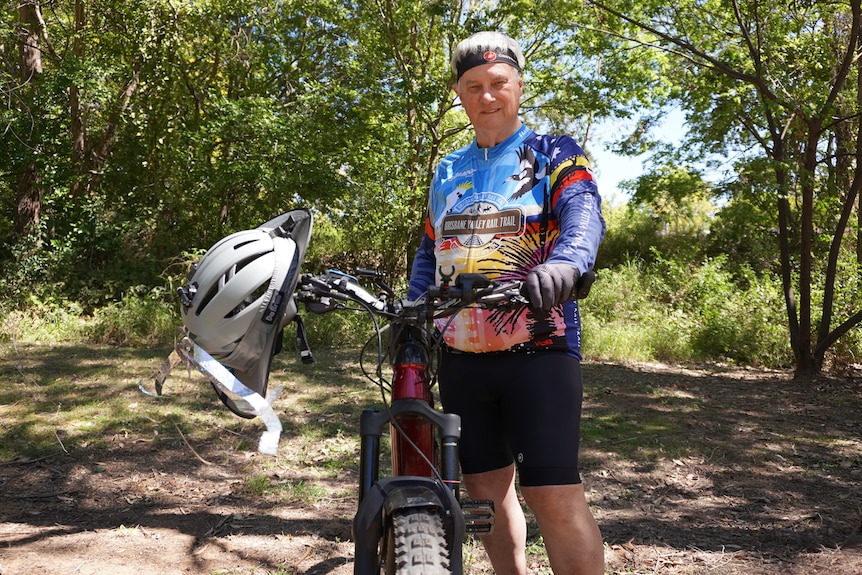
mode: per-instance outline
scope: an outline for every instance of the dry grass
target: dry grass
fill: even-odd
[[[136,384],[157,370],[167,350],[36,344],[0,349],[0,573],[222,574],[227,575],[347,574],[352,572],[351,522],[355,504],[358,444],[356,426],[361,408],[380,401],[378,392],[359,374],[356,352],[317,351],[318,363],[307,367],[287,355],[277,358],[271,384],[285,387],[276,406],[285,427],[278,457],[266,457],[253,452],[262,428],[257,421],[237,418],[221,407],[202,375],[178,369],[167,381],[165,398],[142,395]],[[859,542],[862,513],[862,442],[859,435],[862,389],[858,379],[834,377],[795,382],[786,373],[705,366],[620,365],[589,363],[584,368],[588,387],[584,421],[583,468],[588,497],[604,534],[608,574],[727,575],[862,574],[862,550]],[[464,550],[466,574],[491,574],[480,546],[469,541]],[[531,523],[529,546],[532,575],[548,573],[538,532]]]

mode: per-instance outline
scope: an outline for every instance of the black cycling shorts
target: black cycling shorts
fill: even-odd
[[[576,484],[581,482],[578,467],[578,451],[583,387],[579,360],[562,352],[506,353],[476,354],[447,351],[443,353],[438,373],[442,405],[445,411],[459,414],[462,419],[460,455],[462,469],[465,474],[481,473],[501,468],[515,462],[518,468],[520,484],[526,486]]]

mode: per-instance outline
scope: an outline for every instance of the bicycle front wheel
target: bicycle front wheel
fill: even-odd
[[[386,558],[384,571],[386,575],[450,575],[450,564],[444,528],[439,514],[427,509],[415,508],[397,511],[393,514],[391,524],[387,529],[386,540]]]

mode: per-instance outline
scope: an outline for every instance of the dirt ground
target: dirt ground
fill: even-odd
[[[605,538],[606,574],[728,575],[862,574],[862,380],[857,373],[798,381],[781,372],[707,366],[617,365],[587,362],[584,367],[586,387],[582,468],[589,499]],[[310,474],[301,463],[308,458],[291,452],[290,432],[284,435],[277,459],[216,443],[202,445],[176,427],[176,434],[155,438],[134,428],[112,430],[89,448],[60,450],[54,455],[0,462],[0,575],[97,575],[261,574],[346,575],[352,572],[351,520],[355,507],[355,466],[329,475]],[[293,493],[259,493],[249,488],[248,477],[252,470],[274,481],[310,485],[324,495],[310,498]],[[466,573],[492,573],[479,547],[471,542],[465,552]],[[152,399],[140,394],[128,373],[121,393],[142,406]],[[530,561],[533,575],[551,572],[534,554]],[[290,398],[275,403],[293,410]],[[539,537],[531,525],[531,546]]]

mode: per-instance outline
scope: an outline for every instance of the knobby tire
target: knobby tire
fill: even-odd
[[[385,575],[451,575],[449,555],[447,550],[445,533],[440,516],[436,512],[420,508],[401,510],[393,514],[391,524],[387,530],[385,571]]]

